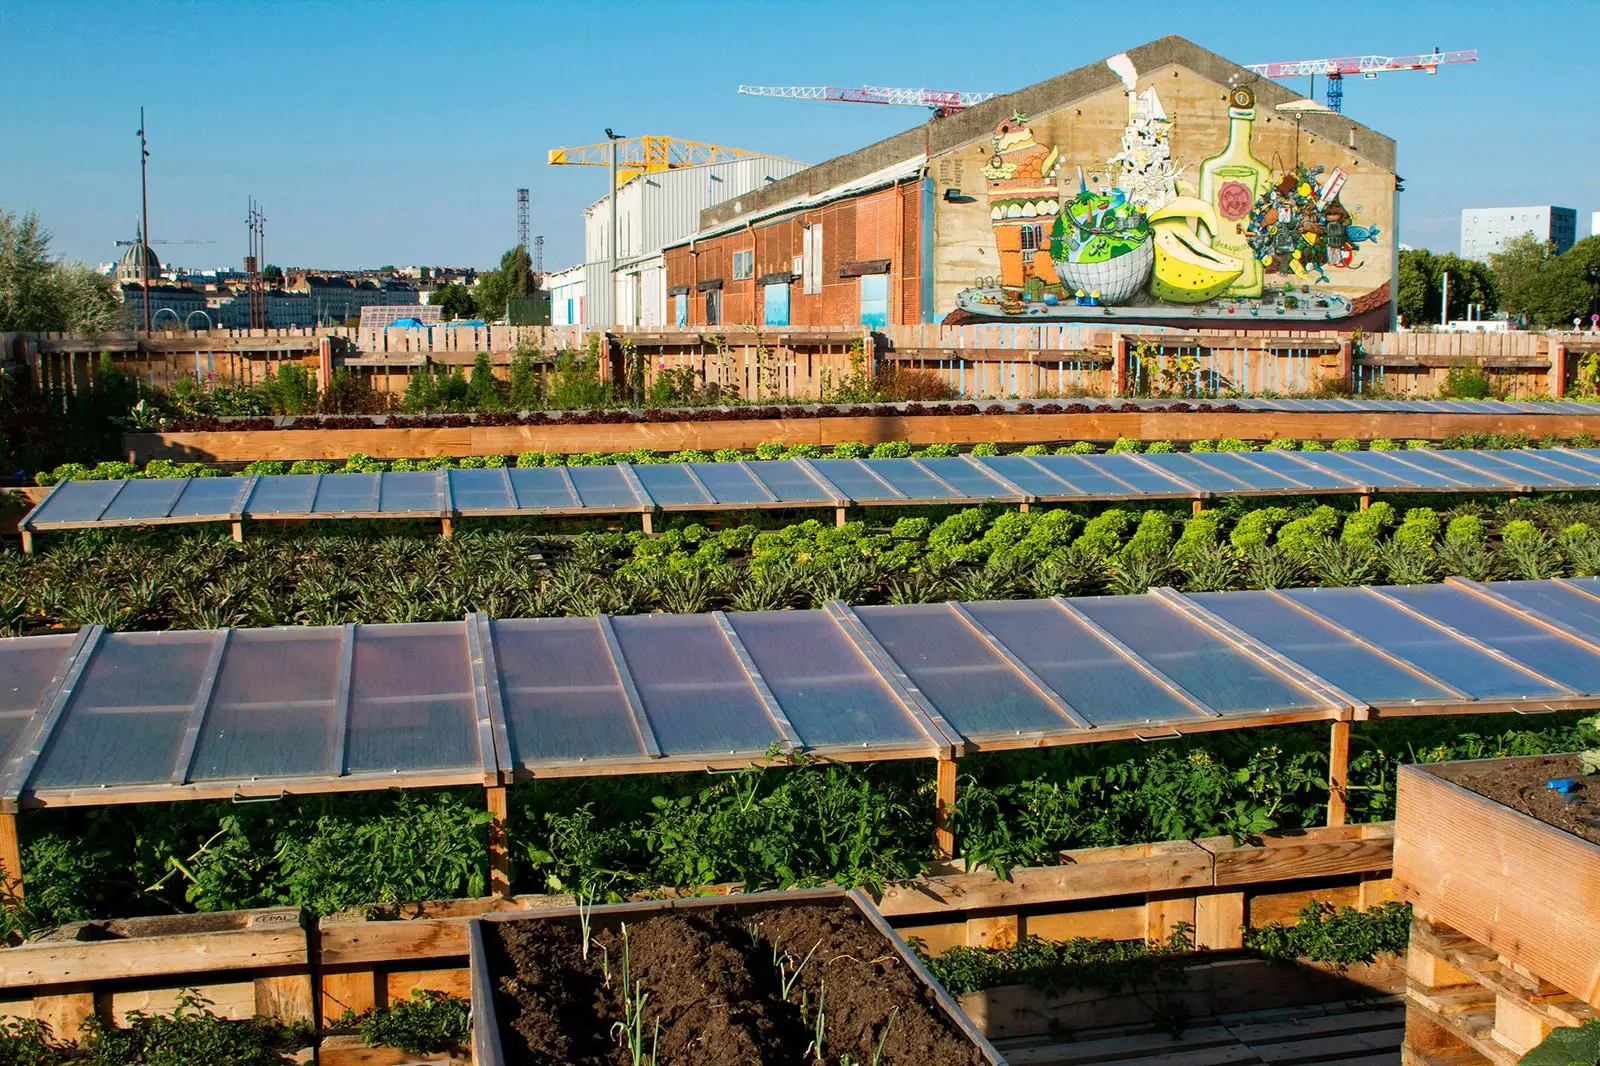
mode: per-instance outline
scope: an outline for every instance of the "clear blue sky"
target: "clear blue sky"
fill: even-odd
[[[1009,91],[1173,32],[1238,62],[1478,48],[1478,64],[1347,82],[1346,113],[1399,141],[1403,242],[1454,251],[1462,206],[1554,203],[1578,209],[1580,236],[1600,203],[1600,129],[1587,62],[1600,25],[1597,0],[1340,2],[1321,4],[1174,3],[993,5],[967,0],[531,0],[527,2],[139,2],[135,0],[0,0],[0,208],[37,211],[56,236],[56,251],[93,262],[115,258],[114,240],[130,237],[138,210],[137,107],[149,109],[152,236],[217,243],[157,247],[164,259],[196,267],[239,263],[248,195],[265,203],[271,262],[336,267],[407,263],[492,265],[515,240],[515,188],[531,188],[533,232],[546,235],[546,268],[567,266],[581,254],[581,208],[604,194],[603,170],[544,165],[548,147],[599,142],[607,125],[625,134],[662,133],[818,162],[924,121],[918,109],[766,100],[735,95],[739,83],[881,85]]]

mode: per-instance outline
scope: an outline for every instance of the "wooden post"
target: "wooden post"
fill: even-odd
[[[1327,826],[1340,826],[1346,824],[1346,790],[1348,779],[1350,730],[1350,722],[1341,720],[1332,722],[1331,733],[1329,779],[1330,788],[1327,819]]]
[[[1029,513],[1030,509],[1030,505],[1027,501],[1020,503],[1019,507],[1020,513]]]
[[[1346,389],[1353,388],[1353,344],[1349,338],[1340,341],[1338,356],[1338,373],[1341,386]]]
[[[642,530],[646,536],[653,535],[653,514],[647,511],[641,513]]]
[[[1567,352],[1565,344],[1561,343],[1553,343],[1550,350],[1550,368],[1548,382],[1548,390],[1552,399],[1558,400],[1564,398],[1566,378]]]
[[[21,530],[22,548],[24,554],[30,555],[34,554],[35,548],[33,533],[28,529]]]
[[[450,538],[453,534],[453,522],[450,517],[446,517],[441,520],[441,535],[445,538]]]
[[[331,338],[324,337],[319,340],[318,347],[318,369],[319,385],[324,392],[330,387],[333,373],[333,355]]]
[[[1371,500],[1370,494],[1361,494],[1359,504],[1360,510],[1364,512],[1368,510],[1370,506]]]
[[[835,514],[836,522],[836,527],[843,528],[847,523],[847,507],[838,507]]]
[[[1195,516],[1201,514],[1203,507],[1203,499],[1197,498],[1192,501],[1192,512]]]
[[[231,536],[233,541],[237,543],[242,543],[244,539],[243,526],[242,521],[233,521],[231,524]]]
[[[1128,344],[1126,336],[1119,332],[1114,335],[1112,347],[1113,363],[1112,371],[1113,375],[1114,395],[1121,396],[1126,394],[1127,382],[1127,370]]]
[[[488,809],[491,815],[488,830],[489,852],[490,892],[493,896],[507,897],[511,896],[511,882],[510,859],[507,831],[509,811],[507,790],[505,786],[487,786],[486,791]]]
[[[23,894],[22,869],[18,832],[15,813],[0,813],[0,868],[3,868],[3,879],[0,879],[0,895],[21,899]]]
[[[935,840],[937,853],[943,858],[954,858],[955,844],[953,833],[949,825],[956,798],[956,779],[957,763],[953,760],[940,759],[937,764],[936,779],[936,827]]]

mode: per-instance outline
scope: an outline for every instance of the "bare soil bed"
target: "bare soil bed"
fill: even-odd
[[[581,927],[571,917],[486,923],[485,946],[507,1063],[596,1065],[633,1064],[627,1044],[613,1027],[625,1018],[622,970],[625,956],[631,982],[647,996],[641,1012],[645,1061],[662,1066],[747,1066],[751,1064],[878,1063],[882,1066],[981,1066],[987,1058],[944,1012],[933,993],[880,933],[849,906],[831,902],[750,910],[716,906],[669,912],[626,924],[626,944],[620,924],[594,930],[585,960]],[[821,1055],[814,1045],[819,1009],[824,1020]]]
[[[1564,754],[1513,760],[1495,760],[1486,764],[1468,763],[1437,772],[1439,776],[1469,790],[1593,843],[1600,844],[1600,775],[1584,776],[1578,755]],[[1568,778],[1575,782],[1573,789],[1565,794],[1547,787],[1548,781]]]

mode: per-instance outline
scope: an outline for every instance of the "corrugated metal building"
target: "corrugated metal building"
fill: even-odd
[[[618,262],[614,285],[606,285],[610,251],[610,198],[601,198],[584,211],[585,256],[582,298],[571,301],[579,320],[568,324],[669,326],[662,248],[697,231],[702,211],[802,171],[807,164],[779,157],[762,155],[725,162],[643,174],[625,183],[617,192]]]

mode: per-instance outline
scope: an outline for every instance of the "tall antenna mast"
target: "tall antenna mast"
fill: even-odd
[[[249,239],[248,252],[245,259],[248,324],[250,329],[265,329],[267,324],[265,294],[262,273],[264,262],[264,224],[266,219],[260,205],[252,197],[249,201],[247,224]]]
[[[518,246],[525,250],[531,250],[529,242],[530,225],[529,218],[529,189],[520,187],[517,191],[517,240]]]
[[[140,107],[140,124],[137,133],[140,140],[141,170],[142,231],[140,237],[141,245],[139,249],[141,276],[144,329],[147,334],[152,331],[152,322],[149,266],[149,246],[150,234],[148,222],[147,165],[149,154],[146,137],[144,107]]]

